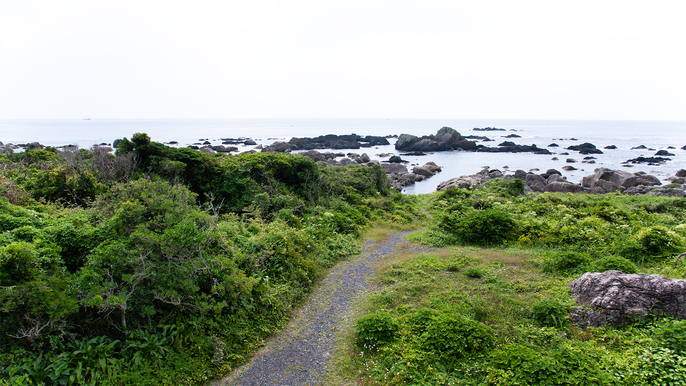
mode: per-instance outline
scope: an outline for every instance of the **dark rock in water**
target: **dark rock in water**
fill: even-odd
[[[121,139],[115,139],[112,144],[113,148],[117,149],[120,143],[121,143]]]
[[[597,149],[596,146],[590,143],[583,143],[583,144],[571,146],[566,149],[571,150],[577,151],[581,154],[583,155],[590,154],[603,154],[602,150]]]
[[[462,150],[472,150],[476,148],[476,142],[465,140],[458,132],[451,128],[447,127],[443,127],[434,135],[419,137],[408,134],[401,134],[395,144],[396,150],[405,151],[433,152],[437,151]]]
[[[659,150],[653,155],[658,156],[675,156],[675,154],[671,153],[666,150]]]
[[[168,144],[173,145],[177,145],[178,143],[178,141],[171,141],[169,142],[168,143]]]
[[[203,145],[211,145],[211,142],[209,141],[205,141],[204,140]]]
[[[553,154],[547,149],[538,148],[536,145],[518,145],[510,141],[506,141],[499,144],[498,147],[490,147],[480,146],[475,150],[478,152],[506,152],[515,153],[530,152],[536,154],[541,154],[548,155]]]
[[[686,177],[686,171],[685,169],[681,169],[675,173],[675,176],[678,177]]]
[[[187,146],[190,148],[194,150],[200,150],[200,147],[195,145],[190,145],[192,146]]]
[[[312,138],[293,138],[288,142],[291,146],[291,150],[303,150],[326,149],[358,149],[362,147],[369,147],[390,144],[386,138],[378,136],[369,136],[363,137],[357,134],[343,135],[336,135],[330,134]]]
[[[257,144],[254,140],[250,139],[248,139],[244,141],[243,144],[247,146],[256,146]]]
[[[566,171],[573,171],[578,169],[572,166],[566,165],[568,166],[563,166],[562,169]]]
[[[570,138],[569,140],[573,141],[577,141],[579,139],[575,138]]]
[[[426,178],[431,177],[434,175],[428,168],[417,166],[418,167],[414,167],[412,171],[414,174],[422,176]]]
[[[500,128],[487,127],[485,128],[475,128],[472,130],[477,131],[506,131],[506,129]]]
[[[554,174],[561,175],[561,172],[557,171],[559,170],[553,169],[548,169],[545,174],[552,175]]]
[[[605,146],[604,149],[613,150],[617,149],[617,146],[615,145],[608,145],[610,146]]]
[[[682,147],[681,150],[686,150],[686,145]]]
[[[574,163],[578,162],[576,160],[572,158],[570,158],[566,159],[566,162],[569,163]]]
[[[593,160],[598,158],[592,156],[588,156],[583,158],[585,160]]]
[[[402,156],[426,156],[427,154],[423,152],[411,152],[407,153],[399,154]]]
[[[650,165],[658,165],[663,163],[667,161],[671,161],[671,158],[657,157],[636,157],[638,158],[631,159],[626,161],[625,163],[630,163],[635,164],[646,163]]]
[[[619,271],[614,270],[601,273],[586,273],[570,283],[570,290],[573,296],[582,307],[577,308],[571,315],[572,321],[583,328],[590,327],[599,327],[607,325],[616,327],[649,317],[672,317],[676,319],[686,319],[686,280],[669,279],[659,275],[625,274]]]
[[[562,152],[564,153],[559,153],[559,155],[569,155],[569,153],[567,152]]]
[[[549,147],[559,147],[559,145],[555,143],[552,143],[547,146]]]
[[[521,136],[516,134],[510,134],[506,136],[503,137],[506,138],[521,138]]]
[[[668,146],[667,149],[677,149],[673,146]]]
[[[388,162],[393,163],[407,163],[408,161],[403,160],[400,156],[391,156]]]
[[[644,145],[638,145],[640,146],[632,147],[631,150],[642,150],[649,149]]]
[[[389,174],[404,174],[408,173],[408,170],[406,166],[401,164],[395,163],[385,163],[381,165],[386,171]]]
[[[486,142],[493,141],[495,140],[489,138],[485,136],[469,135],[471,136],[463,136],[464,139],[473,140],[477,140]]]

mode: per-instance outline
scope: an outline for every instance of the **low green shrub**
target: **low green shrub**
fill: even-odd
[[[374,350],[394,340],[396,337],[399,327],[398,322],[387,312],[379,311],[364,316],[358,320],[355,327],[356,337],[356,342],[359,347]]]
[[[490,208],[482,210],[474,210],[465,215],[457,214],[449,215],[444,224],[447,231],[455,236],[463,243],[475,245],[498,245],[504,243],[506,240],[514,238],[514,232],[517,225],[511,215],[504,211],[499,209]]]
[[[683,251],[684,245],[684,238],[677,233],[661,225],[655,225],[649,227],[643,228],[630,238],[626,245],[620,247],[620,254],[625,257],[635,262],[642,263],[660,259]]]
[[[654,334],[656,335],[661,346],[669,349],[682,356],[686,356],[686,320],[670,320],[672,319],[661,322],[654,328]]]
[[[565,344],[553,350],[542,353],[534,349],[518,344],[509,344],[492,353],[488,378],[489,383],[496,385],[599,385],[618,384],[618,380],[612,375],[602,369],[597,357],[592,354],[592,350],[584,350],[584,348]]]
[[[484,277],[486,273],[483,269],[477,268],[467,268],[465,271],[465,276],[475,279],[479,279]]]
[[[488,326],[464,316],[457,314],[451,314],[444,312],[437,316],[430,319],[427,325],[426,330],[420,338],[422,348],[440,358],[442,362],[449,363],[461,358],[485,352],[490,349],[494,341],[492,329]]]
[[[616,256],[612,255],[600,259],[593,262],[590,267],[592,271],[599,272],[604,272],[610,270],[617,270],[627,274],[632,274],[638,272],[638,267],[631,261],[627,259],[620,256]]]
[[[569,308],[558,301],[551,299],[544,299],[533,304],[532,311],[532,317],[536,322],[539,325],[543,327],[555,327],[560,328],[568,325],[569,319],[568,320]]]
[[[553,254],[544,259],[543,265],[543,269],[545,272],[569,274],[573,274],[583,272],[591,262],[591,256],[587,253],[575,252],[571,251],[567,251]]]

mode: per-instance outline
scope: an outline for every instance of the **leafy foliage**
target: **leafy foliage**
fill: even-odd
[[[243,362],[264,338],[279,328],[324,272],[336,262],[360,251],[358,238],[373,220],[407,224],[422,216],[413,198],[391,193],[382,168],[320,166],[303,156],[278,154],[210,155],[186,148],[173,148],[151,141],[147,134],[137,133],[122,140],[115,156],[101,147],[77,150],[37,149],[0,157],[4,167],[0,176],[0,317],[0,382],[44,384],[201,384]]]

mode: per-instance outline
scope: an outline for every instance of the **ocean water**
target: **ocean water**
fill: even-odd
[[[529,153],[501,153],[439,152],[425,156],[404,156],[410,167],[432,161],[443,167],[443,171],[435,176],[405,189],[404,193],[415,194],[432,192],[440,182],[463,175],[473,174],[485,167],[499,169],[504,172],[513,172],[518,169],[529,171],[557,169],[571,182],[577,182],[600,166],[633,172],[642,171],[654,174],[663,179],[686,166],[686,151],[680,149],[686,145],[686,121],[499,120],[481,119],[200,119],[90,120],[76,119],[72,120],[0,120],[0,142],[17,144],[37,141],[45,145],[58,146],[73,144],[83,148],[102,143],[112,143],[116,138],[128,137],[137,132],[145,132],[156,142],[178,141],[180,147],[208,140],[214,144],[221,144],[221,138],[248,137],[263,145],[268,145],[277,140],[288,140],[292,137],[314,137],[327,134],[398,135],[405,133],[419,136],[433,134],[443,126],[452,127],[463,135],[477,135],[490,137],[494,142],[477,142],[490,146],[495,146],[505,140],[549,149],[555,155],[536,155]],[[622,162],[641,156],[653,156],[657,150],[667,149],[671,146],[670,152],[675,154],[671,161],[658,166],[641,165],[625,168]],[[590,141],[605,153],[594,156],[596,164],[582,163],[584,156],[565,148]],[[346,152],[367,153],[372,159],[387,160],[389,154],[398,154],[391,145],[373,148],[339,151]],[[508,130],[491,132],[472,131],[476,127],[496,127]],[[576,171],[562,171],[564,165],[576,166]],[[652,150],[630,150],[638,145],[644,145]],[[522,138],[504,139],[508,134],[517,134]],[[603,150],[607,145],[616,145],[618,150]],[[252,150],[252,146],[241,146],[240,151]],[[567,158],[575,159],[577,163],[566,163]],[[559,144],[557,148],[547,147],[552,143]],[[565,151],[570,155],[559,155]]]

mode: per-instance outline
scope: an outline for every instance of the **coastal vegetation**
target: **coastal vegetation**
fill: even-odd
[[[663,275],[670,278],[686,279],[686,264],[673,258],[686,249],[686,199],[614,194],[597,195],[550,193],[524,194],[522,180],[495,179],[480,188],[470,190],[453,188],[423,197],[431,218],[427,226],[411,235],[412,240],[436,248],[419,254],[399,253],[383,267],[375,280],[380,290],[366,299],[346,342],[347,348],[338,360],[337,374],[343,380],[366,385],[632,385],[681,385],[686,383],[686,321],[655,316],[617,327],[581,328],[570,321],[570,313],[577,305],[569,291],[569,283],[583,273],[613,270]]]
[[[408,238],[425,246],[420,254],[400,251],[384,260],[374,281],[379,289],[362,300],[332,374],[338,384],[495,385],[583,384],[587,385],[686,384],[686,322],[656,316],[618,327],[579,328],[568,317],[576,304],[569,292],[569,283],[585,272],[613,270],[686,278],[686,261],[674,262],[674,256],[686,250],[686,198],[612,194],[526,193],[523,180],[497,178],[469,189],[453,188],[423,196],[406,196],[391,189],[384,169],[379,166],[336,166],[319,164],[304,156],[278,153],[210,154],[186,148],[167,147],[140,132],[121,140],[114,155],[107,148],[75,149],[37,148],[0,157],[0,385],[145,384],[170,385],[201,385],[243,364],[265,339],[279,330],[331,266],[360,252],[360,240],[380,229],[418,227]]]
[[[66,385],[71,384],[121,384],[198,385],[241,364],[267,337],[280,329],[316,282],[333,264],[360,251],[358,239],[372,223],[409,224],[423,216],[412,198],[392,191],[381,167],[324,167],[303,156],[268,153],[233,155],[212,155],[185,148],[173,148],[151,141],[147,134],[137,133],[120,141],[115,155],[101,147],[74,150],[36,149],[0,156],[3,167],[0,179],[0,378],[0,384]]]

